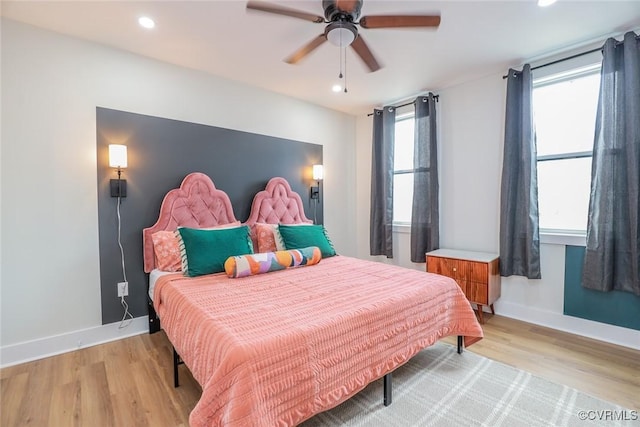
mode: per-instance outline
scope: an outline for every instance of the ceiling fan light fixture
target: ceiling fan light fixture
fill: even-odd
[[[139,25],[147,29],[152,29],[156,26],[154,20],[149,17],[145,16],[141,16],[138,20]]]
[[[354,24],[350,23],[335,22],[330,24],[326,27],[325,34],[328,41],[332,44],[339,47],[345,47],[350,45],[354,41],[357,36],[357,30]]]

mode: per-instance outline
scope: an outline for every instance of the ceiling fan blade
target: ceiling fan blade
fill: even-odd
[[[355,51],[358,56],[362,59],[367,66],[371,72],[375,72],[381,68],[380,64],[379,64],[371,51],[360,35],[358,35],[352,43],[351,46]]]
[[[349,13],[353,11],[358,1],[354,0],[336,0],[335,3],[337,8],[342,11],[345,12]]]
[[[324,34],[320,34],[310,42],[301,48],[285,59],[285,62],[292,64],[296,64],[306,56],[326,41],[326,38]]]
[[[260,1],[248,1],[246,7],[247,9],[282,15],[293,17],[316,23],[324,23],[325,21],[323,17],[305,12],[276,5]]]
[[[370,29],[375,28],[391,28],[414,27],[438,27],[441,19],[439,15],[381,15],[377,16],[366,16],[361,18],[359,22],[361,27]]]

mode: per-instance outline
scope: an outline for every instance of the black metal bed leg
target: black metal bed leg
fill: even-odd
[[[153,306],[153,302],[152,301],[148,299],[147,304],[148,302],[148,318],[149,330],[149,334],[153,334],[159,331],[160,329],[160,321]]]
[[[457,336],[457,352],[458,354],[462,354],[463,350],[463,336]]]
[[[384,402],[384,406],[389,406],[392,402],[392,373],[390,372],[383,377],[383,384]]]
[[[179,376],[178,367],[181,362],[180,361],[180,357],[176,351],[174,347],[173,350],[173,363],[174,383],[174,388],[180,387],[179,386]]]

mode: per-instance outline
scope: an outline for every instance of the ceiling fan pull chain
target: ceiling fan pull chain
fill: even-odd
[[[347,87],[347,58],[346,51],[347,51],[346,47],[343,48],[344,54],[344,93],[346,93],[348,92]]]
[[[340,61],[339,59],[340,65],[339,79],[342,79],[343,77],[343,68],[342,51],[342,47],[341,47],[338,49],[339,53]]]
[[[342,45],[343,47],[342,38],[342,31],[340,31],[340,45],[339,49],[340,61],[340,69],[339,78],[341,79],[343,78],[343,74],[342,69],[343,71],[342,54]],[[342,27],[342,25],[340,22],[340,27]]]

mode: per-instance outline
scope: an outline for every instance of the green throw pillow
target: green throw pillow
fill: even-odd
[[[184,275],[192,277],[215,273],[224,271],[224,263],[228,257],[249,254],[253,254],[253,249],[248,225],[225,229],[209,229],[179,228],[178,231],[181,237],[180,248],[184,269]]]
[[[280,224],[279,229],[287,250],[294,249],[298,249],[312,246],[316,246],[320,249],[323,258],[334,256],[336,253],[323,225],[284,225]]]

